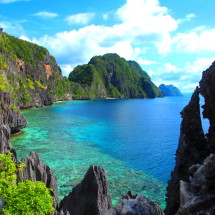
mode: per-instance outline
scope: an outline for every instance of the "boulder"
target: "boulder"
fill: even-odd
[[[143,194],[133,195],[130,191],[128,194],[124,196],[120,203],[117,205],[115,209],[111,209],[106,212],[105,215],[164,215],[164,214],[160,208],[156,203],[152,201],[148,198],[142,195]]]

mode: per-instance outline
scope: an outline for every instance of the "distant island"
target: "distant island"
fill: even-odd
[[[164,95],[165,96],[183,96],[179,89],[176,87],[172,85],[168,85],[162,84],[159,86],[159,88],[162,92]]]

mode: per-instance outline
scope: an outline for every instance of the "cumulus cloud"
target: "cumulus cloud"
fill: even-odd
[[[144,65],[153,65],[158,63],[156,61],[152,61],[144,59],[139,58],[137,61],[139,64]]]
[[[66,18],[66,22],[70,25],[85,25],[87,24],[94,18],[95,14],[96,13],[80,13],[78,14],[77,14],[69,16]]]
[[[214,52],[215,50],[215,39],[214,41],[215,35],[215,29],[204,30],[201,26],[202,30],[199,27],[198,31],[194,32],[195,31],[188,33],[179,33],[172,39],[172,43],[174,47],[175,50],[179,52],[194,53],[206,51]]]
[[[6,3],[4,4],[11,3],[21,1],[31,1],[29,0],[0,0],[0,3]]]
[[[141,54],[146,53],[151,45],[163,52],[165,48],[170,49],[169,40],[171,32],[177,29],[178,25],[177,21],[169,15],[169,10],[165,7],[161,7],[158,0],[127,0],[125,4],[114,13],[113,15],[118,18],[118,23],[112,26],[96,25],[85,26],[76,30],[60,32],[52,36],[47,35],[35,40],[38,44],[46,46],[50,50],[52,54],[56,56],[60,64],[67,64],[73,67],[79,64],[87,63],[93,55],[101,55],[109,52],[113,53],[117,53],[123,57],[132,60],[140,58]],[[96,15],[92,13],[83,13],[70,16],[66,19],[69,24],[86,24]]]
[[[60,67],[62,71],[63,75],[68,77],[71,72],[72,72],[74,68],[70,65],[66,64],[68,65],[64,64],[61,64],[63,65],[60,65]]]
[[[208,68],[212,63],[215,59],[215,57],[211,58],[199,58],[195,59],[193,62],[186,62],[184,66],[180,68],[168,62],[164,64],[159,66],[158,68],[154,70],[150,70],[149,73],[151,76],[153,81],[158,85],[162,83],[169,84],[173,84],[178,87],[179,87],[182,92],[193,92],[193,91],[198,84],[201,79],[202,75],[202,72]]]
[[[44,11],[39,11],[41,12],[38,12],[34,14],[31,15],[33,16],[37,16],[43,18],[47,18],[45,19],[49,18],[53,18],[58,16],[58,14],[56,13]]]

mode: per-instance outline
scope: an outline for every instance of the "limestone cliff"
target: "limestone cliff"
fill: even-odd
[[[133,61],[127,61],[123,58],[116,54],[106,54],[102,56],[96,56],[91,59],[88,64],[84,65],[78,66],[71,72],[68,79],[74,83],[78,84],[82,87],[82,91],[77,89],[77,92],[84,97],[92,99],[95,98],[104,98],[108,97],[123,98],[151,98],[160,97],[163,95],[159,89],[155,85],[151,80],[147,73],[143,71],[137,62]]]
[[[200,84],[200,89],[197,88],[192,97],[189,104],[184,109],[181,114],[183,119],[181,125],[179,144],[176,154],[176,165],[171,178],[168,184],[167,191],[167,206],[165,211],[167,215],[178,214],[214,214],[214,188],[213,184],[214,176],[214,155],[212,155],[206,159],[211,153],[215,153],[215,111],[215,96],[214,92],[215,76],[215,63],[213,63],[211,67],[204,72]],[[203,115],[204,117],[209,119],[210,125],[208,133],[204,135],[202,128],[201,122],[199,100],[199,92],[201,93],[205,100]]]
[[[11,93],[16,106],[23,108],[36,107],[40,107],[45,105],[49,105],[53,103],[53,101],[71,99],[71,88],[70,83],[67,78],[61,75],[61,71],[56,62],[54,57],[51,56],[47,50],[43,47],[37,45],[11,36],[3,32],[0,36],[0,88],[5,92]]]

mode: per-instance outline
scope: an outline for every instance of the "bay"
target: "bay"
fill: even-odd
[[[178,143],[181,119],[180,112],[183,108],[189,102],[190,96],[184,96],[182,97],[169,97],[153,99],[114,99],[83,101],[58,102],[51,106],[23,111],[29,123],[28,127],[23,129],[24,133],[11,139],[12,145],[17,151],[20,159],[24,156],[28,156],[31,150],[39,153],[41,159],[51,167],[58,178],[59,190],[59,196],[61,199],[70,192],[72,188],[81,181],[90,165],[100,165],[106,170],[113,204],[119,201],[122,195],[126,194],[130,190],[135,193],[142,193],[157,202],[163,209],[165,206],[165,195],[167,182],[170,177],[170,173],[173,169],[175,162],[175,153]],[[208,123],[204,121],[204,127],[207,131]]]

